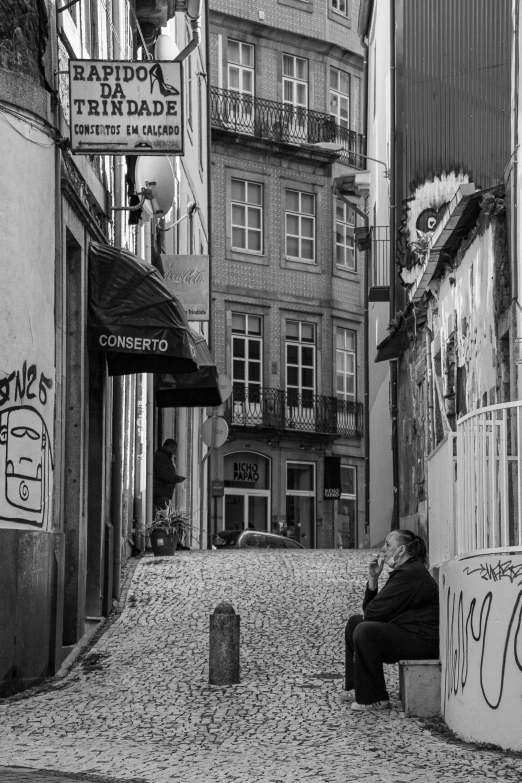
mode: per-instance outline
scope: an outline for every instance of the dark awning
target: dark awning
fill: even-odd
[[[127,251],[92,242],[89,251],[88,345],[90,349],[106,352],[110,376],[145,372],[164,373],[195,373],[198,369],[196,346],[183,307],[167,286],[157,270]]]
[[[203,337],[195,332],[191,332],[196,347],[197,361],[199,368],[197,372],[189,374],[180,374],[170,373],[159,376],[158,387],[156,391],[156,405],[161,408],[172,407],[212,407],[219,406],[222,402],[218,384],[218,372],[208,347]]]

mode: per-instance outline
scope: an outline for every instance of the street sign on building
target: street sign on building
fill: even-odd
[[[137,62],[119,61],[71,60],[69,65],[71,149],[74,154],[145,155],[169,154],[182,155],[184,150],[183,76],[181,63],[162,61],[141,61]]]
[[[224,497],[224,480],[211,480],[211,493],[212,497]]]

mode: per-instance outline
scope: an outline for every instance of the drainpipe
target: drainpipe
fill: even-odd
[[[60,668],[62,661],[65,549],[64,511],[65,507],[64,493],[65,481],[65,459],[56,462],[55,473],[57,480],[54,485],[53,500],[53,507],[58,510],[52,528],[55,535],[54,558],[56,570],[50,631],[52,635],[50,662],[52,674]],[[61,175],[62,167],[62,151],[56,143],[54,148],[55,158],[54,180],[55,190],[54,215],[55,245],[55,313],[59,312],[63,323],[65,323],[64,303],[65,299],[64,292],[65,278],[63,266],[62,203]],[[60,14],[49,14],[51,36],[52,68],[59,69],[58,39],[62,23]],[[65,342],[64,331],[56,329],[55,350],[60,352],[60,364],[63,373],[65,358]],[[61,453],[65,453],[64,449],[65,437],[62,414],[58,425],[58,416],[54,414],[55,434]],[[60,384],[61,396],[56,395],[55,410],[61,414],[66,410],[64,385]],[[55,131],[60,132],[60,107],[55,95],[53,107],[53,120]],[[53,88],[59,91],[59,77],[56,73],[52,82]]]
[[[153,467],[154,445],[154,377],[153,373],[147,373],[146,376],[146,489],[145,524],[152,520],[153,510]],[[145,260],[147,264],[152,264],[152,220],[150,225],[146,224],[144,228],[145,238]]]
[[[396,260],[395,256],[396,238],[396,98],[396,47],[395,43],[396,27],[395,0],[390,0],[390,145],[390,272],[390,320],[396,317]],[[400,528],[399,479],[398,424],[398,359],[390,361],[390,392],[392,435],[392,464],[393,500],[392,529]]]
[[[186,14],[189,20],[192,31],[192,39],[187,45],[177,56],[174,60],[174,62],[180,62],[186,59],[199,45],[201,41],[201,18],[202,0],[188,0]],[[209,66],[207,62],[206,64],[207,71]]]
[[[112,380],[112,393],[113,397],[112,412],[113,443],[112,462],[111,503],[111,520],[113,527],[113,598],[119,601],[121,588],[122,546],[121,542],[123,505],[122,500],[124,468],[124,381],[122,376],[115,376]],[[123,206],[123,156],[115,156],[114,161],[114,206]],[[122,248],[123,232],[123,213],[119,211],[114,211],[114,244],[116,248]],[[118,0],[112,0],[112,12],[115,28],[120,36],[121,24],[120,20]],[[113,32],[113,48],[115,59],[120,59],[122,55],[116,35]]]
[[[211,173],[212,169],[211,142],[211,107],[210,84],[210,52],[209,29],[209,0],[205,0],[205,70],[207,74],[205,82],[206,89],[207,123],[206,133],[207,141],[207,225],[209,268],[209,314],[207,343],[210,349],[212,349],[213,308],[212,303],[212,235],[213,229],[212,218],[212,178]],[[200,522],[200,549],[206,548],[211,549],[211,507],[212,503],[211,492],[211,459],[205,459],[206,466],[201,469],[201,479],[202,485],[200,489],[202,493],[206,475],[207,503],[207,540],[204,547],[203,542],[204,520],[203,509],[201,509]],[[221,72],[221,63],[218,70]]]
[[[510,190],[512,207],[511,232],[512,261],[513,277],[513,294],[517,299],[515,340],[512,339],[512,355],[516,352],[515,341],[517,346],[521,345],[519,341],[522,336],[522,313],[520,308],[522,300],[522,278],[519,267],[522,248],[519,247],[518,214],[518,200],[520,191],[518,159],[519,153],[519,88],[521,76],[520,69],[520,1],[516,0],[514,11],[513,25],[514,29],[514,86],[513,109],[513,144],[514,156],[512,184]],[[516,390],[512,391],[514,385],[511,381],[510,399],[522,399],[522,365],[517,362]],[[520,359],[520,355],[516,358]]]
[[[370,412],[369,408],[370,390],[369,368],[370,364],[369,349],[369,266],[372,261],[372,245],[366,258],[366,266],[364,280],[364,347],[365,367],[364,390],[364,433],[365,455],[365,492],[364,496],[365,510],[365,531],[364,542],[365,546],[370,546],[370,447]],[[363,40],[364,57],[363,86],[362,90],[363,102],[363,118],[365,137],[365,152],[368,153],[368,45]],[[366,226],[369,221],[366,217]]]

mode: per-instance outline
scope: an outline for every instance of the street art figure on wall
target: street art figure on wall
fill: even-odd
[[[461,185],[470,182],[467,174],[451,172],[448,174],[444,173],[417,186],[412,196],[404,201],[403,216],[399,231],[399,237],[397,251],[397,260],[401,268],[400,276],[404,284],[408,286],[416,279],[418,272],[415,268],[415,259],[409,251],[413,242],[418,240],[419,235],[431,234],[442,220],[447,206]]]
[[[47,530],[49,526],[53,465],[51,439],[42,414],[34,405],[20,404],[27,399],[46,407],[49,401],[47,392],[52,383],[42,374],[38,385],[36,377],[36,368],[33,364],[28,371],[25,363],[22,371],[12,374],[2,381],[0,405],[0,527]],[[2,403],[16,403],[2,408]]]

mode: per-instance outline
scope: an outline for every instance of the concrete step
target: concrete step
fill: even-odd
[[[404,705],[405,715],[419,717],[428,717],[436,715],[440,712],[441,698],[441,660],[431,659],[423,660],[399,660],[399,689],[400,697]]]

